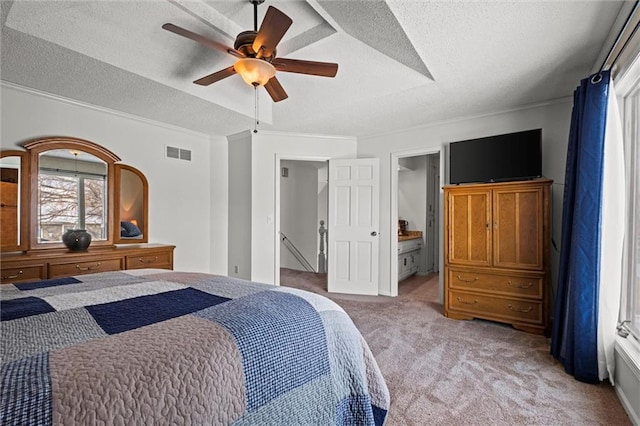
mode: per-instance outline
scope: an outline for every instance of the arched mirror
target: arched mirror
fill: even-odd
[[[69,137],[49,137],[23,143],[25,150],[0,150],[0,216],[2,228],[0,232],[1,253],[45,249],[56,249],[65,248],[61,238],[68,229],[85,229],[91,236],[91,247],[119,244],[148,242],[148,182],[143,173],[134,167],[118,163],[121,158],[105,148],[88,140]]]
[[[25,250],[28,245],[28,232],[29,228],[28,221],[28,175],[29,171],[28,162],[29,158],[26,152],[13,150],[0,152],[0,247],[2,252],[19,251]]]
[[[92,236],[91,246],[112,244],[112,237],[115,188],[113,179],[115,162],[120,160],[115,154],[92,142],[75,138],[47,138],[25,143],[24,147],[30,151],[31,187],[31,247],[42,249],[62,246],[62,236],[67,229],[86,229]]]
[[[148,185],[147,180],[143,173],[133,167],[116,163],[115,172],[116,187],[119,194],[116,200],[116,219],[114,241],[117,243],[144,243],[148,241]]]

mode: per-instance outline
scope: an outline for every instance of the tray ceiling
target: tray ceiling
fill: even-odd
[[[338,75],[334,79],[279,72],[278,77],[290,98],[274,105],[263,88],[258,93],[260,128],[269,130],[357,136],[416,126],[430,122],[503,110],[571,95],[577,83],[589,73],[623,4],[617,1],[477,1],[341,1],[335,0],[267,1],[259,7],[259,24],[269,4],[277,7],[293,19],[293,24],[278,47],[278,56],[339,63]],[[214,1],[183,0],[125,1],[2,1],[1,78],[5,81],[79,101],[210,134],[227,135],[254,127],[254,91],[235,75],[205,88],[191,83],[196,79],[233,64],[234,57],[210,50],[161,28],[168,21],[231,46],[237,33],[253,28],[253,6],[246,0]]]

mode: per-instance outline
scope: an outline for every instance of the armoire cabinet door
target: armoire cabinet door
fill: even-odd
[[[516,187],[493,190],[494,203],[493,218],[493,266],[516,269],[542,270],[544,266],[543,258],[544,254],[543,239],[543,220],[544,186],[530,186],[526,187]]]
[[[449,238],[447,242],[448,246],[447,251],[448,263],[460,265],[479,266],[491,266],[491,190],[469,190],[461,189],[459,190],[449,191],[447,200],[448,206],[447,224]]]

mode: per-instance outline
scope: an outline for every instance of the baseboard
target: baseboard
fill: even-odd
[[[634,425],[640,426],[640,343],[629,341],[634,338],[630,336],[627,338],[617,338],[615,345],[615,389],[617,395]]]

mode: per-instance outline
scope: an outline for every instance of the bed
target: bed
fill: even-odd
[[[371,351],[347,314],[335,303],[319,295],[291,288],[274,286],[207,274],[145,269],[102,273],[0,286],[1,343],[0,424],[138,424],[383,425],[389,406],[389,392]]]

